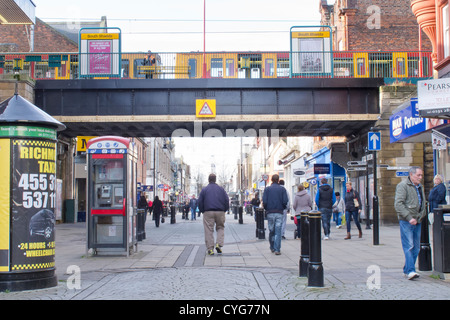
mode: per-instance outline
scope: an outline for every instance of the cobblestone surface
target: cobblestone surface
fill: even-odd
[[[301,299],[340,300],[413,300],[450,299],[450,282],[437,279],[429,272],[421,272],[420,279],[409,281],[402,276],[403,256],[400,244],[398,226],[382,226],[380,230],[380,246],[372,246],[372,230],[365,230],[363,239],[343,240],[346,231],[333,229],[330,240],[322,242],[322,256],[325,284],[323,288],[308,287],[308,279],[297,277],[301,242],[293,239],[294,224],[289,220],[280,256],[273,255],[269,249],[268,241],[255,239],[255,227],[253,218],[247,215],[242,226],[231,215],[227,217],[224,255],[206,256],[201,218],[196,221],[180,221],[179,216],[176,224],[164,224],[159,228],[155,228],[151,220],[147,221],[147,239],[139,243],[138,251],[129,257],[119,256],[100,256],[90,257],[86,252],[85,224],[63,224],[57,226],[56,252],[57,275],[59,282],[58,287],[32,291],[0,293],[0,300],[297,300]],[[81,288],[73,288],[75,276],[67,267],[75,265],[80,269]]]

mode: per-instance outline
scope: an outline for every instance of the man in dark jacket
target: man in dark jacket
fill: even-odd
[[[321,185],[317,191],[315,201],[319,211],[322,213],[322,222],[324,233],[324,240],[328,240],[330,235],[330,230],[332,211],[332,207],[336,200],[335,194],[332,187],[328,183],[327,178],[321,178]]]
[[[286,189],[279,184],[279,176],[276,174],[272,176],[272,182],[271,186],[266,188],[263,195],[263,204],[264,208],[267,212],[268,225],[269,231],[269,238],[270,248],[276,255],[280,255],[282,230],[283,212],[287,207],[288,202],[288,198],[287,194]]]
[[[210,255],[214,255],[214,224],[217,232],[217,241],[215,245],[216,250],[220,255],[222,252],[222,248],[224,244],[225,213],[229,208],[229,197],[223,188],[216,184],[216,174],[210,174],[208,179],[210,184],[201,190],[198,200],[198,207],[200,212],[203,213],[203,221],[205,233],[205,241],[209,256]]]

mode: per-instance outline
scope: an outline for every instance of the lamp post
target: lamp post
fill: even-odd
[[[206,0],[204,0],[204,10],[203,29],[203,77],[205,80],[206,76]]]

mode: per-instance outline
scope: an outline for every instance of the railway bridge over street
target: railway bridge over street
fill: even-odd
[[[131,137],[155,137],[219,135],[238,135],[243,132],[249,134],[253,128],[259,133],[263,130],[278,130],[280,136],[349,136],[368,131],[379,116],[379,88],[384,84],[383,79],[373,78],[368,79],[296,78],[294,79],[203,79],[139,80],[127,79],[93,80],[53,80],[37,81],[35,89],[35,104],[49,114],[66,125],[67,129],[62,133],[68,137],[106,135],[119,135]],[[196,112],[196,100],[212,100],[216,107],[216,116],[198,118]]]

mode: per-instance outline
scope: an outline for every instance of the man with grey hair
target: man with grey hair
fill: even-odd
[[[198,199],[198,205],[199,211],[203,213],[203,220],[205,236],[205,242],[207,249],[208,255],[214,255],[214,247],[218,253],[221,254],[224,243],[225,213],[229,208],[229,197],[223,188],[216,184],[216,174],[210,174],[208,179],[209,183],[201,192]],[[217,233],[217,239],[216,244],[214,241],[214,225]]]
[[[419,277],[415,269],[415,265],[420,249],[421,222],[426,217],[426,201],[423,187],[420,182],[423,178],[423,169],[414,165],[409,171],[409,177],[398,184],[396,188],[394,206],[397,213],[399,221],[402,246],[405,257],[405,264],[403,270],[406,277],[411,280]]]

